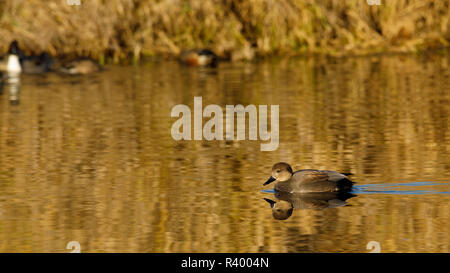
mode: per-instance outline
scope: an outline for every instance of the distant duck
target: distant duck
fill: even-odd
[[[218,60],[218,58],[216,54],[212,51],[208,49],[197,49],[199,50],[194,50],[184,51],[180,54],[180,58],[179,58],[181,62],[189,66],[209,66],[213,67],[217,66]]]
[[[15,73],[21,73],[22,70],[21,67],[19,59],[20,58],[16,55],[12,54],[8,54],[0,63],[0,72]]]
[[[54,61],[52,57],[47,53],[44,52],[39,55],[35,56],[28,56],[24,57],[21,61],[22,68],[24,73],[32,74],[36,74],[49,72],[53,71],[54,65]]]
[[[17,74],[22,72],[22,70],[20,62],[19,53],[16,40],[15,42],[14,40],[11,44],[7,54],[4,58],[0,63],[0,71],[2,72],[13,73],[17,73]]]
[[[8,51],[8,53],[2,65],[0,65],[0,70],[10,72],[21,73],[19,72],[35,74],[36,73],[43,73],[52,71],[53,61],[52,57],[48,54],[44,52],[39,55],[27,55],[20,49],[16,40],[11,42]]]
[[[87,58],[80,58],[63,64],[62,65],[59,70],[60,71],[67,74],[76,75],[83,75],[97,72],[101,71],[101,67],[98,63],[91,59]]]

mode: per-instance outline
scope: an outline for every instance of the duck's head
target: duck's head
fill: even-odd
[[[285,220],[289,218],[292,214],[293,210],[293,205],[287,201],[281,200],[277,202],[274,201],[266,198],[264,198],[265,201],[269,203],[272,209],[272,214],[275,219],[280,220]]]
[[[264,186],[269,184],[275,181],[277,181],[281,182],[289,180],[292,176],[293,172],[291,166],[288,164],[284,162],[280,162],[275,164],[272,168],[272,174],[270,178],[263,184]]]

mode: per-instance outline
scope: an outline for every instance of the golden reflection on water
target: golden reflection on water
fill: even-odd
[[[273,194],[261,192],[262,184],[270,174],[270,167],[277,161],[287,161],[295,168],[321,168],[353,173],[358,185],[427,181],[442,182],[441,191],[449,192],[450,154],[449,104],[450,100],[450,58],[446,56],[416,57],[387,56],[369,58],[277,60],[254,64],[221,64],[218,69],[190,69],[171,62],[150,64],[140,67],[109,67],[107,71],[86,77],[38,76],[22,76],[19,105],[12,105],[5,91],[0,97],[0,252],[71,252],[65,248],[69,241],[79,241],[83,252],[370,252],[366,248],[368,241],[379,241],[382,252],[450,252],[449,194],[362,194],[347,200],[349,206],[319,210],[295,210],[290,218],[284,221],[274,220],[265,198],[273,198]],[[203,96],[203,104],[280,105],[280,146],[275,152],[260,152],[260,141],[174,141],[169,133],[175,119],[170,117],[172,106],[186,104],[193,108],[193,96]]]

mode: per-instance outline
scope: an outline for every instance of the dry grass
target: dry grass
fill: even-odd
[[[448,46],[450,39],[450,0],[410,0],[382,1],[382,6],[369,6],[365,0],[173,0],[81,0],[81,6],[69,6],[65,0],[2,0],[0,4],[0,51],[5,52],[10,41],[16,39],[29,52],[47,51],[54,55],[68,55],[89,56],[100,59],[111,57],[114,61],[145,56],[177,54],[181,49],[205,47],[213,48],[219,55],[239,59],[250,59],[256,55],[322,53],[335,55],[348,54],[361,54],[379,52],[408,52]]]

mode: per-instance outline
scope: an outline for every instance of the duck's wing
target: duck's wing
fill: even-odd
[[[293,175],[293,179],[300,182],[300,184],[309,184],[328,181],[329,177],[327,173],[319,170],[302,170],[295,172]]]
[[[315,170],[309,169],[307,170],[301,170],[294,173],[295,178],[294,179],[298,181],[302,184],[308,184],[324,182],[335,182],[339,181],[343,179],[349,179],[345,175],[334,171],[320,170]]]

